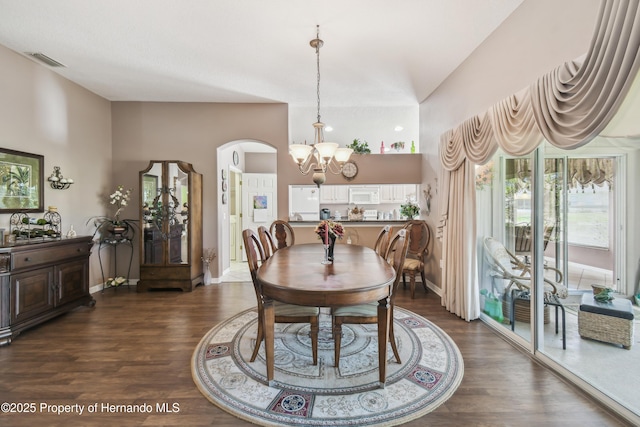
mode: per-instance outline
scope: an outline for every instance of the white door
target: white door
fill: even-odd
[[[241,180],[241,173],[230,169],[230,190],[229,205],[230,213],[229,217],[230,221],[229,225],[230,253],[230,261],[239,261],[243,259],[242,253],[243,251],[241,229],[242,222],[241,221],[242,214],[241,213],[242,203],[241,188],[240,184]]]
[[[277,218],[277,178],[276,174],[264,174],[242,173],[242,230],[249,228],[257,232],[257,228],[262,225],[268,228],[273,221]],[[243,261],[246,261],[246,253],[242,251]]]

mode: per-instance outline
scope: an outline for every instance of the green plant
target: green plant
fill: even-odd
[[[402,215],[408,218],[408,219],[412,219],[418,216],[420,212],[420,208],[418,204],[413,200],[409,200],[405,203],[407,204],[402,204],[400,210],[401,215]]]
[[[370,154],[371,152],[367,142],[366,141],[362,142],[358,139],[356,137],[350,145],[347,145],[347,148],[352,148],[354,153],[363,154]]]
[[[614,299],[614,295],[610,295],[613,293],[613,289],[609,288],[601,288],[601,290],[597,293],[595,293],[595,288],[594,291],[594,299],[599,302],[604,303],[608,302]]]

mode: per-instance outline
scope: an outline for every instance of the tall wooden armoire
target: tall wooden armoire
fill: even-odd
[[[146,169],[140,172],[140,204],[141,208],[140,217],[141,230],[140,247],[140,279],[137,286],[138,293],[152,289],[179,288],[185,291],[191,291],[199,284],[203,284],[202,200],[202,175],[196,172],[190,163],[179,161],[151,161]]]

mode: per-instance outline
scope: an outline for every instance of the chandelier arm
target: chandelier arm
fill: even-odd
[[[319,168],[321,163],[318,159],[319,157],[318,150],[314,147],[309,153],[307,157],[303,162],[298,164],[299,170],[303,175],[307,175],[313,170]]]
[[[328,165],[327,170],[333,174],[339,175],[342,171],[342,165],[334,159],[332,158]]]

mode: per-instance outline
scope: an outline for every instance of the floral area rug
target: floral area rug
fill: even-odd
[[[331,317],[325,313],[321,314],[318,359],[318,365],[312,365],[309,324],[276,324],[275,337],[275,377],[271,387],[267,385],[263,344],[255,361],[249,362],[256,339],[257,327],[257,310],[253,309],[242,312],[216,326],[206,334],[195,349],[192,359],[192,376],[198,388],[210,401],[224,410],[242,419],[265,426],[385,426],[402,424],[431,412],[445,401],[455,392],[463,377],[463,361],[458,348],[449,336],[427,319],[396,306],[394,316],[394,327],[402,363],[396,363],[390,344],[388,348],[387,379],[385,387],[381,388],[378,381],[377,325],[343,325],[343,333],[340,368],[334,368],[334,348],[331,333]]]

